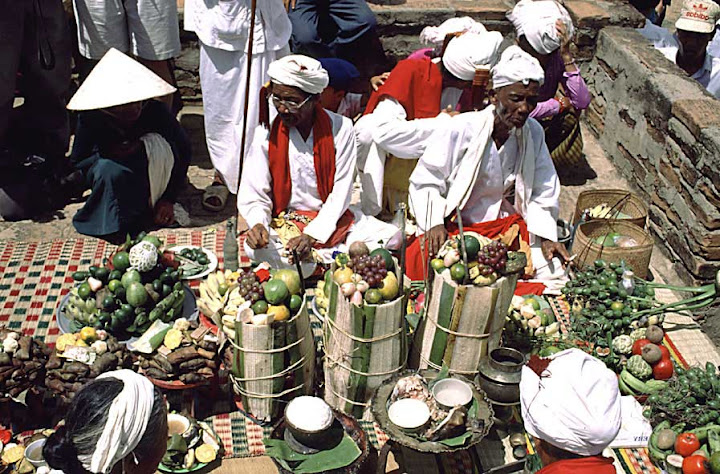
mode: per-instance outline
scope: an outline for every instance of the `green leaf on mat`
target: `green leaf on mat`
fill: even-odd
[[[277,459],[280,464],[289,463],[297,464],[292,468],[288,469],[297,474],[308,474],[324,472],[345,467],[354,462],[361,454],[361,452],[355,441],[346,433],[340,443],[335,447],[329,450],[323,451],[310,455],[305,455],[292,451],[284,440],[267,439],[263,440],[266,448],[266,455]]]
[[[468,430],[460,435],[455,437],[442,440],[438,442],[442,444],[451,447],[455,447],[464,445],[468,439],[472,436],[472,432]]]

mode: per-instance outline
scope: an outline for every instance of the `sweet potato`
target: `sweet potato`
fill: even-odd
[[[78,362],[72,362],[65,365],[62,370],[66,373],[70,373],[75,374],[78,376],[86,376],[90,370],[90,368],[88,365]]]
[[[93,363],[92,367],[92,371],[98,374],[113,370],[117,367],[118,360],[114,354],[106,352],[96,359]]]
[[[198,348],[197,350],[198,354],[204,358],[209,359],[214,359],[216,355],[216,353],[202,348]]]
[[[160,370],[154,368],[150,368],[145,371],[145,373],[148,377],[160,380],[168,380],[169,378],[168,374]]]
[[[177,365],[183,362],[199,357],[197,350],[193,347],[184,347],[171,353],[167,358],[168,362],[173,365]]]
[[[31,358],[31,352],[32,338],[28,336],[22,336],[18,342],[19,346],[17,351],[14,353],[15,358],[19,359],[23,361],[30,360]]]
[[[172,374],[174,371],[174,366],[170,363],[168,359],[162,355],[156,354],[152,359],[157,365],[158,363],[159,368],[169,374]]]
[[[199,369],[206,366],[206,360],[201,358],[192,359],[179,364],[179,368],[181,372],[185,372],[192,371]]]
[[[4,366],[11,365],[12,361],[10,357],[7,353],[3,352],[0,352],[0,366]]]
[[[46,365],[46,368],[50,370],[60,368],[62,365],[62,361],[60,357],[58,357],[57,353],[53,352],[51,356],[50,356]]]
[[[212,369],[208,367],[205,367],[200,369],[196,372],[199,376],[200,375],[208,377],[212,377],[213,375],[213,371]]]
[[[187,374],[182,374],[179,378],[183,383],[188,384],[201,383],[205,381],[205,378],[195,373],[189,373]]]

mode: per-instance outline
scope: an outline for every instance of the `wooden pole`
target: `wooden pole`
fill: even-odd
[[[250,94],[251,74],[252,69],[253,49],[255,24],[257,5],[257,0],[252,0],[251,5],[250,28],[248,40],[247,67],[247,71],[245,85],[245,98],[244,105],[240,155],[237,178],[237,184],[236,195],[239,194],[240,183],[245,155],[248,121],[248,114]],[[238,220],[240,217],[239,208],[237,212]]]

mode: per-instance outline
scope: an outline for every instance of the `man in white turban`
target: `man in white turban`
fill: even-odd
[[[501,33],[485,31],[481,33],[466,33],[451,40],[441,58],[408,59],[399,62],[386,81],[370,98],[364,116],[355,124],[358,137],[358,164],[363,188],[362,199],[363,212],[370,215],[377,215],[382,210],[393,212],[398,202],[407,202],[408,178],[414,167],[417,159],[422,155],[429,136],[440,124],[454,114],[463,90],[470,87],[477,71],[483,71],[486,79],[489,70],[496,62],[502,38]],[[393,157],[386,170],[386,159]]]
[[[518,246],[538,268],[549,268],[544,262],[558,252],[564,259],[568,257],[566,250],[556,242],[560,185],[544,139],[542,127],[529,116],[537,102],[538,91],[543,81],[543,70],[536,60],[516,46],[510,46],[503,53],[499,62],[492,70],[493,90],[489,91],[491,105],[482,111],[465,113],[451,119],[429,137],[425,151],[410,178],[410,205],[422,237],[409,246],[407,253],[407,275],[414,280],[422,279],[428,256],[421,253],[420,241],[424,240],[425,251],[434,256],[448,237],[459,232],[454,220],[460,212],[466,232],[471,230],[488,237],[507,239],[506,244]],[[528,264],[525,273],[532,273],[532,264]],[[551,271],[558,271],[560,264],[556,262]],[[538,278],[548,277],[539,273]]]
[[[537,474],[612,474],[616,472],[612,459],[600,455],[618,435],[621,425],[621,398],[616,374],[607,368],[603,362],[577,349],[568,349],[544,359],[533,356],[528,364],[523,367],[520,385],[521,412],[526,432],[534,438],[536,449],[544,467]]]
[[[506,15],[515,27],[518,45],[526,52],[536,58],[544,69],[545,81],[539,90],[538,103],[530,116],[541,122],[546,134],[546,143],[559,173],[563,176],[569,171],[576,175],[577,169],[573,171],[570,167],[577,165],[582,153],[582,140],[577,115],[589,106],[591,96],[576,64],[570,48],[571,41],[574,33],[573,23],[566,9],[555,0],[522,0]],[[565,95],[558,96],[558,89],[561,84]]]
[[[301,260],[310,256],[314,248],[330,249],[344,243],[354,223],[366,228],[363,216],[354,213],[349,209],[356,161],[356,144],[351,120],[320,107],[320,95],[329,83],[328,73],[316,59],[300,55],[289,55],[270,64],[268,71],[271,81],[269,88],[270,98],[278,113],[269,130],[259,126],[245,163],[238,198],[238,210],[249,226],[244,247],[251,260],[267,261],[277,267],[292,263],[290,256],[295,251]]]

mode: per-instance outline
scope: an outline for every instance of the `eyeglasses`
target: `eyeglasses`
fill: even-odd
[[[274,106],[278,109],[281,104],[285,108],[291,113],[297,113],[301,107],[307,103],[313,96],[311,95],[306,98],[306,99],[299,103],[293,101],[289,101],[283,100],[279,98],[273,94],[271,94],[270,97],[272,101]]]

